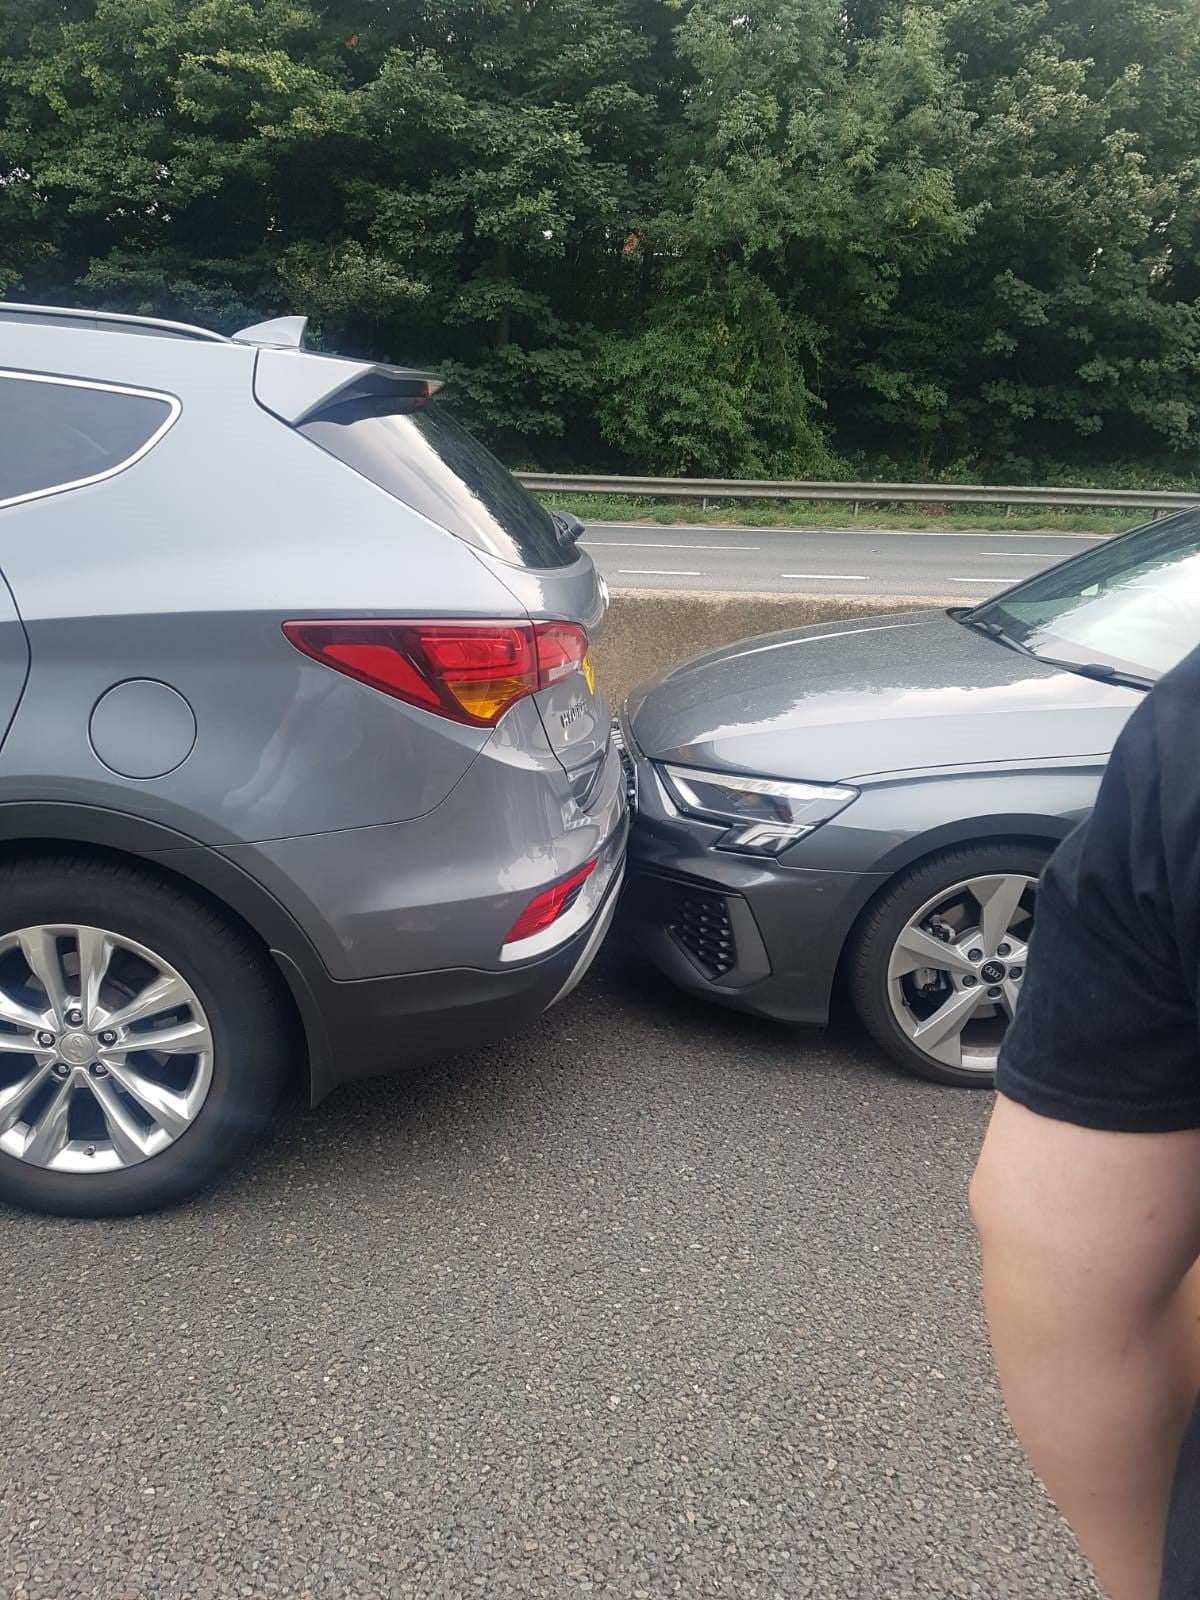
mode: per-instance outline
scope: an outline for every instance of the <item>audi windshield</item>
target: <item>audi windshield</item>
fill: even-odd
[[[961,619],[1012,646],[1044,659],[1093,674],[1154,682],[1200,644],[1200,509],[1186,511],[1109,541],[1010,590]]]

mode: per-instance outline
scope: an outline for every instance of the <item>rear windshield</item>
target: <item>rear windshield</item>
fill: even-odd
[[[429,408],[406,414],[388,410],[386,399],[358,399],[337,404],[301,425],[300,431],[330,453],[426,517],[480,549],[515,565],[544,568],[568,565],[578,558],[576,550],[560,541],[557,525],[543,506],[461,425],[444,413]]]

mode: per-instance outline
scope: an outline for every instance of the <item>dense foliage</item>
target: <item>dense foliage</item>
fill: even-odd
[[[1193,472],[1200,432],[1200,0],[0,0],[0,293],[134,309],[232,327],[268,314],[306,310],[325,345],[440,367],[458,404],[514,464],[738,475],[918,472],[993,477]]]

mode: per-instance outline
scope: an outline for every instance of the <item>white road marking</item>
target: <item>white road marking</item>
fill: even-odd
[[[644,541],[617,541],[585,539],[583,542],[590,547],[599,548],[624,548],[647,549],[732,551],[757,552],[762,547],[750,547],[721,544],[710,545],[702,544],[660,543]]]
[[[1053,560],[1057,559],[1056,553],[1040,551],[979,551],[980,555],[990,558],[1019,559],[1040,559]]]
[[[673,576],[704,576],[705,574],[698,571],[655,569],[618,569],[621,575],[650,575]]]
[[[962,584],[982,584],[1003,585],[1009,583],[1009,578],[993,577],[953,577],[951,581]]]
[[[749,530],[760,536],[767,534],[794,534],[800,536],[869,538],[889,540],[896,538],[964,539],[969,540],[1002,538],[1006,542],[1021,540],[1044,541],[1049,536],[1057,541],[1105,543],[1106,536],[1067,532],[1007,532],[1002,530],[938,529],[886,529],[803,526],[755,526],[752,530],[744,525],[733,524],[725,528],[715,524],[703,525],[672,524],[680,534],[727,532],[734,536]],[[614,532],[629,531],[664,532],[664,524],[608,523],[597,521],[589,524],[590,528]]]
[[[851,581],[862,582],[867,580],[865,575],[855,575],[824,573],[781,573],[780,578],[788,579],[834,581]]]

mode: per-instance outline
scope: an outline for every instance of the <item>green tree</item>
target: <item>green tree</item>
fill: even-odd
[[[3,0],[0,17],[0,237],[29,239],[14,265],[22,291],[31,298],[89,293],[109,304],[230,323],[277,302],[276,264],[284,240],[337,224],[326,186],[313,181],[339,132],[345,77],[334,45],[322,37],[312,10],[291,0],[93,0]]]
[[[649,466],[734,473],[829,471],[821,421],[826,396],[869,332],[886,325],[905,274],[927,270],[970,233],[973,218],[956,197],[953,167],[969,128],[953,73],[945,62],[938,18],[926,7],[905,7],[872,38],[851,49],[838,0],[696,0],[678,32],[678,47],[693,80],[665,184],[664,208],[647,229],[646,248],[657,255],[657,289],[634,331],[610,342],[599,369],[613,378],[598,404],[605,431]],[[626,397],[640,366],[669,401],[655,414],[649,401],[635,441]],[[709,352],[707,384],[698,369],[702,351]]]
[[[398,329],[422,358],[436,359],[454,380],[472,418],[514,458],[540,444],[543,459],[555,440],[584,434],[591,376],[584,350],[630,223],[651,180],[661,140],[659,97],[664,28],[660,6],[640,0],[543,0],[536,4],[441,0],[440,5],[390,8],[393,19],[362,39],[374,57],[361,93],[365,130],[376,159],[365,161],[349,200],[351,225],[369,249],[413,265],[430,288],[419,314]]]
[[[658,68],[669,30],[653,26],[661,8],[640,0],[562,0],[310,5],[292,0],[0,0],[0,234],[7,243],[0,267],[26,296],[90,294],[109,304],[201,317],[225,326],[266,312],[303,307],[327,339],[400,359],[437,360],[456,381],[459,400],[510,452],[537,448],[575,423],[590,380],[583,350],[603,282],[656,160]]]
[[[1200,9],[1195,0],[1013,4],[1011,0],[951,0],[944,10],[949,54],[958,61],[963,98],[975,124],[956,168],[956,193],[977,219],[970,235],[937,272],[909,277],[897,298],[895,315],[870,344],[866,364],[844,369],[837,406],[845,427],[872,453],[887,447],[936,465],[959,458],[982,475],[1039,475],[1061,461],[1086,472],[1093,463],[1129,456],[1145,463],[1195,452],[1200,436],[1194,392],[1200,332],[1198,198]],[[914,407],[903,374],[928,393],[930,404]]]
[[[753,475],[907,470],[1004,475],[1087,472],[1133,457],[1147,470],[1191,468],[1200,442],[1200,0],[200,0],[0,0],[0,292],[192,317],[226,328],[275,312],[308,311],[317,337],[338,348],[441,367],[453,379],[448,394],[514,463]]]

